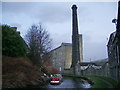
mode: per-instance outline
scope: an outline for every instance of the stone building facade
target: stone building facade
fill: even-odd
[[[79,49],[80,55],[80,62],[83,62],[83,40],[82,42],[83,38],[82,40],[82,34],[79,34],[79,43],[80,51]]]
[[[62,70],[65,68],[70,68],[71,62],[71,53],[72,55],[71,50],[71,44],[69,43],[62,43],[61,46],[60,46],[55,49],[51,51],[51,59],[53,63],[53,66],[59,70],[61,71]]]
[[[108,55],[109,65],[110,73],[110,77],[116,80],[120,80],[120,58],[119,54],[120,52],[119,53],[118,39],[116,33],[117,32],[113,32],[110,36],[107,47],[108,47]]]
[[[70,43],[62,43],[60,46],[54,49],[50,52],[51,54],[51,59],[53,63],[53,66],[57,68],[58,70],[63,71],[65,70],[63,69],[70,69],[72,64],[72,44]],[[83,61],[83,54],[82,39],[82,34],[79,35],[79,40],[80,54],[80,59],[82,63]]]
[[[116,22],[112,22],[116,24],[116,31],[111,34],[109,39],[107,47],[108,47],[108,56],[109,64],[110,68],[109,66],[110,72],[110,77],[120,82],[120,0],[118,3],[118,16]]]

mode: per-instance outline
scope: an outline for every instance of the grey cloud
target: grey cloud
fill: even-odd
[[[66,6],[62,7],[61,8],[61,4],[57,3],[44,3],[40,2],[36,3],[38,2],[32,3],[34,2],[30,3],[32,2],[16,2],[18,3],[12,2],[5,2],[3,3],[2,4],[2,12],[7,14],[8,13],[15,13],[16,15],[19,14],[23,13],[29,15],[27,16],[31,16],[33,18],[40,19],[41,21],[48,22],[60,22],[65,21],[70,18],[70,14],[69,10],[63,8]]]
[[[21,2],[3,2],[2,5],[2,9],[3,13],[6,12],[10,12],[18,14],[21,13],[25,13],[29,11],[32,11],[33,3]]]
[[[11,23],[12,26],[17,26],[15,27],[20,28],[21,26],[21,24],[17,23]]]
[[[105,43],[88,43],[87,45],[87,42],[84,46],[84,57],[85,55],[84,59],[85,61],[89,61],[91,58],[91,60],[95,60],[107,58],[107,47]]]
[[[48,30],[52,36],[53,40],[53,48],[58,46],[63,42],[67,42],[71,41],[71,40],[67,38],[71,38],[70,33],[68,33],[71,28],[71,24],[70,24],[72,20],[71,19],[72,14],[71,11],[71,7],[73,3],[52,3],[52,2],[45,3],[41,2],[35,3],[24,3],[26,2],[20,3],[22,2],[14,3],[10,2],[10,3],[7,2],[2,4],[4,18],[7,23],[11,23],[11,25],[15,25],[19,27],[23,35],[25,32],[27,27],[28,29],[31,24],[31,23],[35,23],[39,21],[43,23],[48,25],[47,31]],[[116,15],[116,5],[113,3],[111,3],[109,7],[106,8],[105,5],[110,4],[105,2],[103,6],[102,3],[74,3],[75,4],[77,5],[78,9],[79,32],[83,34],[84,50],[84,55],[86,60],[88,60],[90,58],[93,60],[100,58],[104,58],[107,56],[106,52],[105,48],[106,50],[105,40],[107,35],[114,31],[114,29],[111,23],[110,19]],[[17,25],[14,23],[19,23],[18,25]],[[64,39],[63,35],[66,36]],[[22,25],[20,27],[19,24],[20,24]],[[70,35],[65,35],[65,34],[69,34]],[[9,17],[10,15],[10,19]]]
[[[38,12],[35,12],[36,16],[36,18],[39,18],[40,20],[46,22],[44,21],[48,22],[52,23],[50,22],[55,23],[62,23],[66,21],[70,20],[70,14],[71,16],[70,10],[67,9],[69,8],[65,8],[67,4],[57,3],[46,3],[44,6],[44,8],[43,6],[41,10],[40,8],[40,12],[38,9]],[[36,7],[39,8],[42,6],[40,6]]]
[[[72,3],[66,2],[68,3],[63,3],[47,2],[4,2],[2,5],[2,10],[3,8],[2,12],[7,14],[8,13],[15,13],[16,15],[19,14],[23,13],[26,14],[32,18],[38,19],[43,22],[61,23],[66,21],[71,20],[71,9]],[[80,12],[80,13],[82,12],[84,8],[81,7]]]

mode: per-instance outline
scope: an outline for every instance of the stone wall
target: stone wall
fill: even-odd
[[[72,69],[63,69],[65,70],[61,73],[68,74],[73,74],[73,73]]]
[[[58,70],[63,71],[63,69],[67,69],[70,68],[72,60],[71,57],[72,59],[71,55],[72,57],[72,49],[71,44],[67,43],[62,43],[61,46],[51,51],[51,59],[53,63],[53,66],[58,69]]]
[[[60,70],[60,67],[63,67],[64,69],[65,58],[64,60],[65,54],[63,51],[64,51],[64,47],[58,47],[57,49],[52,51],[51,54],[52,54],[51,57],[52,55],[51,59],[53,63],[53,65],[56,69]]]
[[[81,69],[77,70],[78,72],[77,71],[78,74],[76,75],[89,76],[101,76],[110,77],[109,67],[108,62],[106,63],[105,64],[101,66],[99,65],[100,66],[88,65],[86,69],[85,69],[79,70]],[[69,74],[73,74],[72,68],[70,69],[63,69],[65,70],[61,73]]]
[[[72,47],[70,46],[64,46],[65,48],[65,52],[64,50],[65,54],[66,57],[65,58],[65,69],[69,69],[71,67],[72,61]]]
[[[106,64],[105,64],[102,66],[96,66],[96,68],[92,66],[92,65],[85,69],[86,70],[81,70],[81,75],[94,76],[102,76],[109,77],[109,67],[107,62]],[[97,69],[97,67],[98,67],[98,68]]]
[[[83,62],[83,45],[82,38],[82,34],[79,34],[79,43],[80,55],[80,61]]]

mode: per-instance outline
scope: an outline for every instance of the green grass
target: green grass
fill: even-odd
[[[78,75],[66,74],[61,74],[64,76],[73,77],[77,77],[85,79],[91,81],[93,83],[92,88],[109,88],[109,85],[103,81],[104,80],[105,80],[111,84],[114,88],[118,88],[118,83],[114,80],[110,78],[106,77],[98,76],[82,76]],[[103,80],[101,80],[102,78]]]
[[[103,79],[107,81],[113,85],[113,87],[119,87],[117,85],[117,81],[114,80],[108,77],[105,77],[101,76],[103,77],[99,76],[98,77]]]
[[[109,87],[106,83],[99,79],[99,77],[92,76],[88,76],[86,77],[94,83],[92,87],[93,88],[108,88]]]

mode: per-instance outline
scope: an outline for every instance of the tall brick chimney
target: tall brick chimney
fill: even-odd
[[[79,40],[78,27],[77,14],[77,7],[78,6],[74,5],[72,7],[72,66],[71,66],[73,69],[73,74],[76,74],[76,68],[77,64],[80,60],[80,56],[79,45]]]

